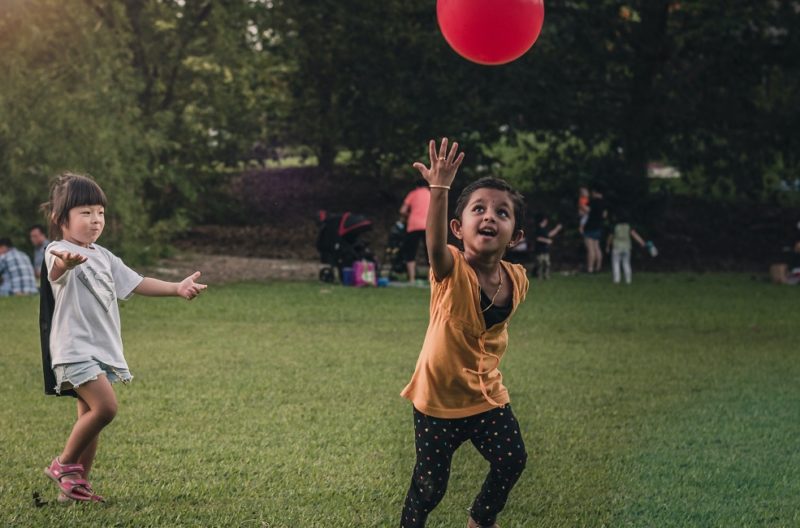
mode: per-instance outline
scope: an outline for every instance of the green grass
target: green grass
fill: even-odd
[[[54,504],[55,488],[40,471],[61,448],[74,419],[74,402],[42,395],[35,299],[0,299],[0,391],[4,402],[0,415],[0,524],[4,526],[134,526],[371,527],[396,526],[414,460],[411,408],[398,394],[412,373],[427,322],[427,290],[415,289],[355,290],[303,282],[215,286],[198,301],[136,298],[121,305],[127,358],[135,378],[131,386],[117,387],[121,412],[103,434],[93,479],[96,489],[110,499],[106,505],[65,507]],[[510,347],[502,367],[529,450],[530,462],[499,521],[502,527],[731,527],[800,526],[800,290],[761,283],[740,275],[639,275],[632,287],[615,287],[604,277],[558,277],[546,284],[533,283],[529,297],[510,326]],[[483,478],[487,465],[467,444],[455,455],[449,491],[429,522],[430,527],[464,527],[467,509]],[[31,497],[37,491],[52,503],[37,509]]]

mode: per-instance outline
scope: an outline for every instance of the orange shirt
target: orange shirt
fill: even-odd
[[[461,418],[478,414],[509,403],[510,399],[498,367],[507,346],[508,339],[507,324],[519,305],[525,298],[529,284],[524,267],[504,261],[500,263],[511,279],[513,291],[511,315],[505,321],[487,329],[480,308],[480,291],[477,276],[465,259],[463,253],[453,246],[447,246],[454,259],[454,267],[449,276],[438,283],[431,272],[430,322],[412,379],[400,395],[410,400],[416,409],[425,414],[440,418]]]
[[[407,224],[407,232],[422,231],[426,230],[426,224],[430,199],[430,190],[426,187],[417,187],[406,196],[403,205],[409,208]]]

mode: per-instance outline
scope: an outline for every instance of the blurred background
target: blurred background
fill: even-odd
[[[489,173],[509,180],[526,194],[532,213],[544,213],[565,226],[563,240],[553,247],[554,267],[578,267],[583,257],[575,205],[579,186],[603,188],[611,209],[625,209],[660,248],[660,257],[641,264],[644,269],[767,270],[800,236],[800,1],[748,1],[547,1],[542,34],[532,49],[517,61],[500,67],[476,66],[453,53],[438,30],[434,0],[197,1],[183,0],[0,0],[0,233],[29,250],[28,227],[43,220],[37,206],[46,200],[51,178],[64,169],[92,174],[109,196],[109,223],[101,243],[133,262],[149,263],[180,250],[243,256],[314,258],[317,210],[358,211],[374,220],[376,244],[381,244],[416,176],[410,163],[427,157],[427,140],[447,136],[460,142],[467,155],[458,185]]]

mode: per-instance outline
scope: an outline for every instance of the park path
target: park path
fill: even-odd
[[[183,253],[175,257],[161,260],[155,265],[142,270],[146,275],[170,281],[180,280],[197,270],[202,272],[201,282],[211,284],[219,284],[242,281],[289,280],[316,280],[321,266],[317,260],[279,259],[197,254],[199,253]]]

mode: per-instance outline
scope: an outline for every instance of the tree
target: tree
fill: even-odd
[[[38,205],[47,200],[49,180],[58,172],[68,169],[92,174],[107,192],[112,202],[109,208],[108,239],[121,250],[132,252],[130,241],[143,239],[148,225],[138,190],[146,169],[142,160],[146,151],[135,100],[137,81],[126,64],[128,60],[125,49],[103,32],[94,30],[92,17],[83,11],[54,0],[8,2],[0,14],[0,69],[5,72],[0,81],[0,170],[3,191],[0,195],[0,227],[21,242],[27,239],[27,225],[43,221],[38,211]]]
[[[260,6],[249,2],[234,3],[209,0],[198,2],[167,2],[128,0],[122,3],[112,1],[86,0],[87,4],[130,51],[131,65],[141,81],[138,99],[143,125],[152,139],[153,148],[149,160],[150,174],[145,185],[145,195],[153,220],[165,220],[173,218],[199,219],[204,208],[213,207],[213,196],[218,194],[222,173],[244,161],[258,139],[265,135],[268,126],[265,108],[276,106],[282,95],[281,89],[273,79],[273,71],[280,68],[269,56],[254,49],[252,37],[253,17]]]

